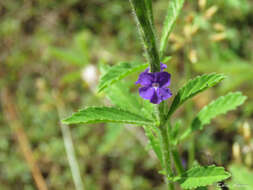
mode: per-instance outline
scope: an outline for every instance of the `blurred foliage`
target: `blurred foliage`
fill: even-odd
[[[9,0],[0,2],[0,91],[5,87],[11,91],[19,111],[20,119],[29,139],[35,157],[50,190],[51,189],[75,189],[67,159],[59,123],[60,119],[58,114],[56,97],[64,101],[65,109],[61,111],[67,115],[74,110],[87,105],[112,104],[109,100],[104,98],[105,94],[97,94],[96,87],[99,75],[98,64],[116,64],[121,61],[140,61],[143,54],[128,1],[109,0],[64,0],[60,1],[40,0],[23,1]],[[227,166],[239,160],[243,168],[244,173],[252,171],[253,161],[252,154],[253,150],[252,137],[245,136],[244,122],[249,122],[249,131],[252,131],[253,101],[252,81],[253,77],[253,57],[252,53],[253,41],[253,3],[249,0],[201,0],[187,2],[171,36],[168,47],[167,56],[173,56],[168,62],[168,70],[172,75],[172,89],[174,93],[178,87],[188,79],[198,74],[215,72],[227,74],[228,78],[219,86],[196,97],[193,102],[187,103],[187,109],[178,111],[177,115],[183,115],[185,120],[179,122],[182,129],[191,121],[193,114],[201,108],[213,98],[230,90],[240,90],[249,97],[246,103],[240,110],[231,113],[226,117],[220,117],[195,138],[195,147],[197,162],[210,164],[215,163]],[[71,131],[85,189],[120,189],[124,190],[137,189],[163,189],[162,177],[155,172],[160,169],[157,159],[148,150],[143,130],[131,129],[116,125],[109,125],[101,127],[97,125],[86,127],[80,126],[71,128]],[[13,132],[5,119],[1,101],[0,104],[0,189],[7,190],[23,189],[28,190],[36,189],[32,176],[15,139]],[[164,0],[154,0],[154,19],[160,33],[168,2]],[[116,84],[112,88],[125,85],[131,87],[131,93],[137,92],[133,84],[136,79],[137,75],[131,75],[127,80]],[[185,161],[189,158],[189,143],[183,143],[180,150]],[[240,170],[239,166],[231,165],[232,173]],[[94,66],[95,70],[90,76],[90,66]],[[240,160],[235,150],[239,150]],[[55,92],[61,96],[54,97]]]

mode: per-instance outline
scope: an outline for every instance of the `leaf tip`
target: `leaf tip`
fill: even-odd
[[[67,124],[65,125],[71,124],[69,122],[69,118],[68,118],[61,120],[62,125],[63,124]]]

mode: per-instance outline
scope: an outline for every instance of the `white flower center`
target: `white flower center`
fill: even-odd
[[[159,87],[159,83],[152,83],[152,87],[157,88]]]

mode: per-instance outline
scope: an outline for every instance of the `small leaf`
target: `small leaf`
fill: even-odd
[[[216,182],[218,182],[226,179],[230,177],[231,175],[227,172],[225,171],[223,167],[217,167],[213,165],[209,166],[204,166],[206,167],[201,166],[195,167],[185,172],[182,176],[176,177],[175,176],[174,181],[179,182],[182,188],[185,189],[189,189],[206,186],[211,185]]]
[[[184,0],[170,0],[167,14],[163,27],[163,29],[160,46],[160,57],[163,57],[163,55],[167,45],[169,36],[178,17],[184,4]]]
[[[119,81],[117,82],[106,89],[105,88],[105,93],[109,100],[116,106],[122,109],[129,110],[131,110],[131,112],[139,114],[142,107],[138,101],[138,99],[136,95],[132,93],[129,93],[129,92],[128,84],[122,82],[124,81]]]
[[[147,107],[143,99],[139,98],[136,94],[132,93],[129,92],[128,83],[127,85],[125,81],[123,84],[123,81],[118,81],[118,82],[112,85],[105,90],[105,93],[106,95],[114,105],[122,109],[127,110],[132,110],[130,111],[139,115],[144,115],[145,117],[153,119],[154,117],[153,109],[149,107],[147,109]]]
[[[211,120],[212,119],[216,117],[217,115],[224,114],[229,111],[234,109],[238,106],[242,104],[243,104],[246,99],[246,96],[243,96],[241,92],[237,92],[233,93],[230,93],[225,96],[219,98],[203,108],[197,115],[197,116],[193,121],[192,126],[191,126],[193,130],[202,129],[204,125],[209,124]]]
[[[147,118],[152,120],[156,119],[154,111],[154,105],[144,100],[135,94],[129,92],[130,86],[134,84],[133,82],[129,81],[117,81],[109,87],[105,89],[105,93],[107,98],[116,106],[122,109],[127,110],[132,110],[130,111],[139,115],[142,115]],[[100,64],[100,72],[103,74],[107,72],[110,67],[106,65],[102,64]]]
[[[123,62],[121,63],[116,65],[107,70],[107,71],[101,78],[98,87],[98,92],[100,92],[104,90],[107,87],[120,80],[130,74],[144,69],[148,67],[148,64],[131,63]]]
[[[180,89],[179,90],[176,96],[173,101],[169,111],[168,116],[169,116],[183,103],[190,98],[203,91],[215,85],[225,78],[225,76],[224,75],[212,73],[213,74],[207,74],[200,76],[197,77],[191,80],[187,83]]]
[[[138,115],[118,108],[112,107],[89,107],[75,113],[70,117],[64,120],[63,119],[63,123],[68,124],[76,124],[80,123],[84,124],[97,123],[107,123],[105,122],[114,123],[124,123],[128,124],[145,125],[154,125],[154,122],[150,120]]]
[[[184,132],[182,136],[180,138],[181,140],[188,136],[192,132],[200,129],[201,131],[203,128],[203,126],[209,124],[211,120],[212,119],[221,114],[224,114],[229,111],[234,109],[238,106],[242,104],[243,104],[246,99],[246,96],[244,96],[240,93],[242,92],[236,92],[234,93],[230,93],[217,99],[206,106],[198,113],[196,117],[193,121],[190,128]]]

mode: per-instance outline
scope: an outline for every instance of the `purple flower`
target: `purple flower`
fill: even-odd
[[[136,84],[141,84],[142,86],[139,90],[139,95],[144,99],[150,100],[151,103],[155,104],[159,104],[164,100],[169,99],[172,95],[172,94],[169,88],[165,88],[170,85],[170,81],[171,75],[167,72],[162,71],[168,67],[166,65],[161,63],[161,72],[149,73],[149,69],[147,69],[139,75],[138,82],[137,80]]]

